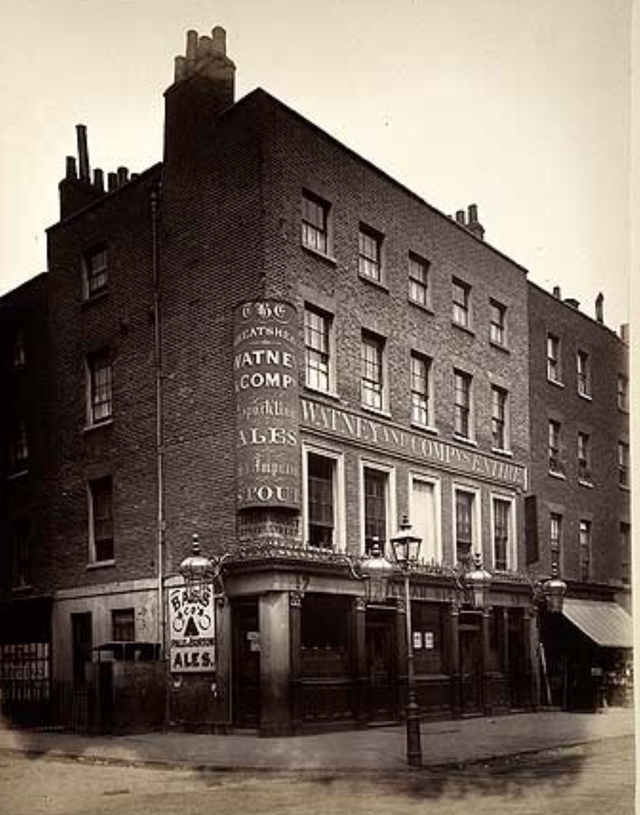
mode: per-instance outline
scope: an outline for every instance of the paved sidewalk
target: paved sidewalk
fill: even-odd
[[[10,730],[0,728],[0,750],[79,758],[90,761],[184,767],[215,770],[267,770],[394,771],[406,768],[405,731],[403,725],[325,734],[279,738],[260,738],[251,733],[237,733],[227,736],[170,732],[111,737]],[[422,724],[423,762],[425,766],[455,765],[597,741],[604,739],[630,735],[634,732],[633,711],[626,709],[609,709],[604,713],[590,714],[555,712],[527,713],[496,717],[430,722]]]

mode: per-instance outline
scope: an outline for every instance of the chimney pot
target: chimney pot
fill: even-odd
[[[181,56],[176,56],[174,60],[174,81],[179,81],[185,78],[187,74],[186,65],[186,61],[185,57]]]
[[[620,337],[623,342],[627,345],[629,345],[630,339],[630,328],[629,323],[625,323],[620,325]]]
[[[561,299],[561,288],[558,286],[554,286],[553,289],[553,296],[559,299]]]
[[[190,62],[195,62],[197,54],[198,46],[198,35],[197,31],[193,30],[189,30],[187,33],[186,56],[186,60]]]
[[[129,172],[127,167],[122,166],[117,168],[117,175],[118,187],[122,186],[128,182],[128,174]]]
[[[108,172],[108,191],[111,192],[118,188],[118,180],[116,172]]]
[[[212,55],[213,51],[213,46],[211,38],[205,35],[204,35],[199,38],[197,52],[197,59],[204,59]]]
[[[226,56],[226,32],[224,28],[220,26],[215,26],[211,33],[211,38],[213,51],[216,55]]]
[[[604,297],[602,292],[600,292],[597,297],[595,302],[596,314],[596,319],[600,324],[604,323],[604,319],[603,308]]]
[[[104,174],[102,169],[96,168],[94,171],[94,185],[100,192],[104,192]]]
[[[574,298],[567,298],[563,301],[569,306],[577,310],[578,309],[580,304],[578,300]]]
[[[465,214],[464,210],[457,210],[455,216],[456,222],[462,225],[466,224],[465,218]]]
[[[72,156],[66,156],[66,170],[65,177],[68,179],[77,179],[76,159]]]
[[[90,169],[87,136],[87,129],[85,125],[79,124],[76,125],[79,166],[79,176],[81,181],[90,182]]]
[[[471,204],[468,208],[468,220],[470,224],[478,222],[478,213],[476,204]]]

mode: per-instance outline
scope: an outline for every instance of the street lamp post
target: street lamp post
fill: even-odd
[[[412,631],[410,587],[410,566],[417,561],[421,542],[421,538],[414,534],[405,514],[400,525],[400,529],[395,537],[391,539],[395,559],[403,573],[406,614],[407,670],[408,698],[407,696],[406,719],[407,761],[410,766],[422,766],[422,759],[420,721],[419,708],[416,700],[415,685],[414,657]]]

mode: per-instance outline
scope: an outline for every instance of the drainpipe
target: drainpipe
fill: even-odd
[[[158,641],[161,645],[162,656],[165,652],[165,622],[163,585],[164,579],[165,527],[164,492],[164,457],[162,379],[159,265],[159,220],[160,190],[159,186],[151,191],[152,266],[153,300],[155,397],[156,409],[156,460],[157,482],[157,517],[156,521],[157,555],[158,626]]]

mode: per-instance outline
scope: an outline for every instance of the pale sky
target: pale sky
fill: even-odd
[[[91,165],[111,172],[121,164],[139,172],[162,158],[163,92],[172,81],[174,55],[183,53],[186,31],[192,27],[203,35],[219,24],[227,29],[228,53],[235,63],[237,99],[260,85],[446,213],[477,203],[488,241],[529,270],[530,279],[547,289],[560,284],[563,297],[575,297],[590,316],[599,290],[605,294],[605,322],[615,330],[628,319],[630,70],[631,1],[619,0],[315,0],[0,0],[0,295],[46,268],[45,228],[58,220],[58,183],[64,173],[65,155],[75,154],[75,123],[87,124]]]

